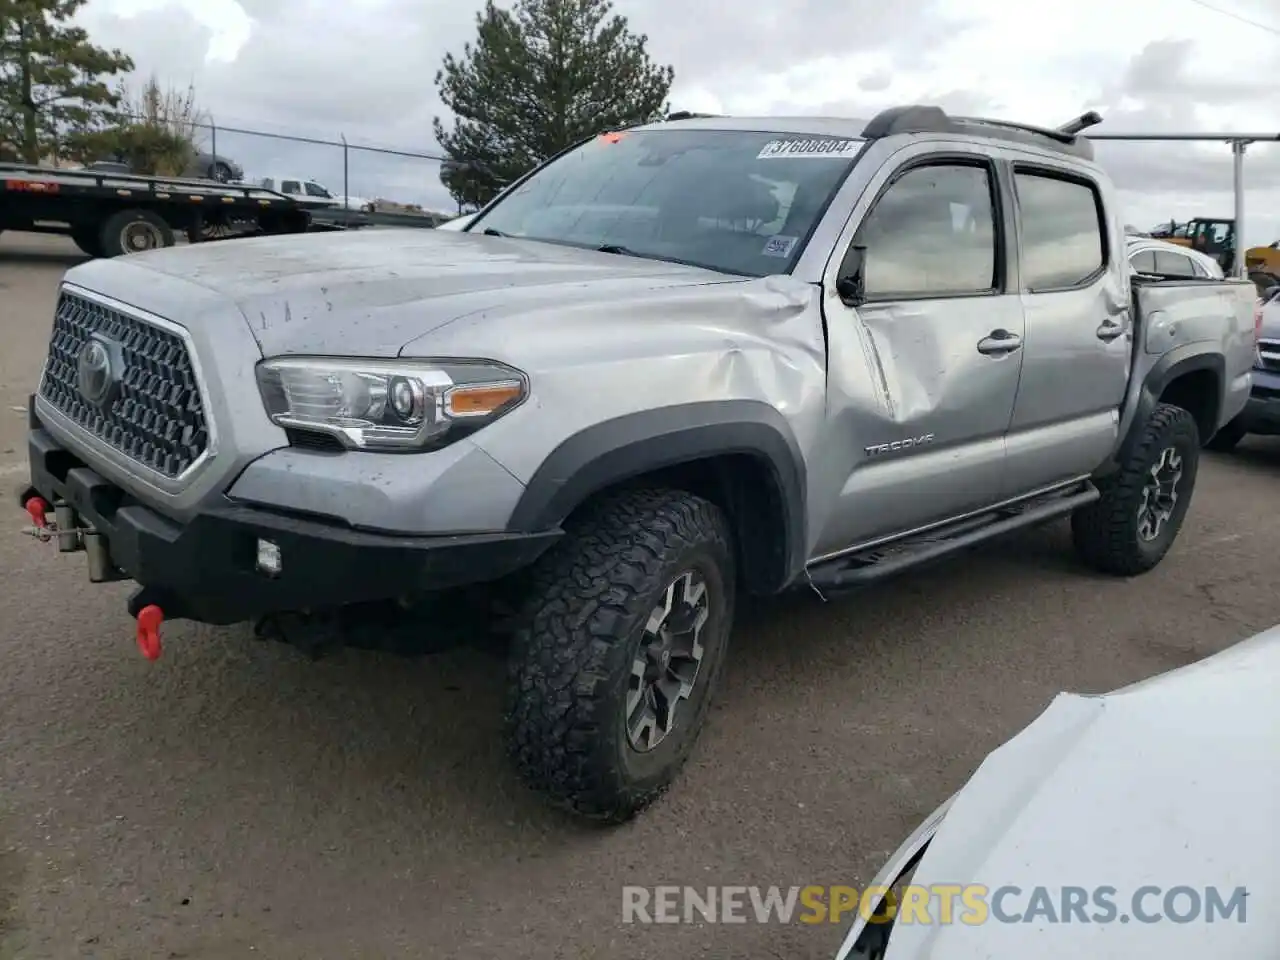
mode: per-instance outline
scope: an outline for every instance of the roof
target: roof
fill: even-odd
[[[743,117],[713,116],[683,112],[671,114],[666,120],[644,125],[638,129],[660,129],[675,124],[691,129],[760,131],[871,140],[900,135],[951,135],[1018,143],[1059,152],[1088,161],[1095,159],[1092,143],[1076,132],[1102,121],[1096,113],[1087,114],[1067,125],[1067,129],[1054,129],[990,118],[949,115],[939,107],[930,105],[904,105],[883,110],[869,121],[846,118],[820,117]]]

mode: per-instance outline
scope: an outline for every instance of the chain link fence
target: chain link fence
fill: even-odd
[[[274,132],[221,124],[206,114],[200,119],[167,120],[115,111],[102,111],[106,128],[137,124],[177,131],[195,150],[180,174],[195,177],[256,183],[270,180],[269,188],[315,202],[332,199],[337,207],[380,212],[430,215],[437,219],[452,217],[462,212],[440,181],[441,165],[449,159],[438,153],[352,142],[340,133],[332,139],[294,133]],[[129,163],[127,157],[104,150],[100,156],[75,157],[69,141],[56,142],[45,162],[58,167],[80,166],[79,160],[98,163]]]

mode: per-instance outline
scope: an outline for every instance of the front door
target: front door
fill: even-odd
[[[900,152],[867,190],[876,196],[851,242],[865,247],[865,303],[853,308],[828,295],[830,429],[848,438],[847,458],[832,468],[843,468],[844,483],[836,502],[820,525],[814,559],[991,505],[1000,495],[1004,478],[1005,441],[1019,380],[1024,332],[1021,299],[1010,285],[1005,253],[1009,223],[994,162],[987,156],[958,149],[939,154],[936,143]]]
[[[1113,229],[1097,184],[1075,172],[1038,163],[1013,165],[1019,220],[1021,253],[1020,264],[1027,339],[1021,381],[1008,440],[1010,493],[1022,494],[1090,474],[1105,462],[1117,439],[1120,411],[1128,385],[1132,345],[1124,240],[1119,229]]]

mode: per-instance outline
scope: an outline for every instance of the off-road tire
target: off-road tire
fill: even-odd
[[[107,219],[103,224],[100,231],[101,255],[105,257],[114,257],[140,251],[130,249],[124,240],[125,231],[130,228],[145,230],[150,232],[156,241],[156,248],[173,246],[175,242],[174,232],[165,220],[153,212],[145,209],[132,209],[118,212]]]
[[[1205,448],[1219,452],[1231,452],[1248,433],[1244,419],[1242,415],[1228,422],[1205,444]]]
[[[735,572],[730,529],[721,509],[703,498],[676,490],[633,490],[604,498],[567,522],[565,536],[535,567],[511,649],[506,724],[507,747],[521,779],[558,805],[588,819],[612,823],[625,822],[646,807],[668,787],[686,761],[702,727],[724,663],[735,604]],[[673,579],[693,568],[705,579],[710,613],[703,638],[704,653],[693,691],[667,737],[649,752],[638,752],[629,741],[624,718],[628,681],[649,615]]]
[[[1117,576],[1134,576],[1151,570],[1161,561],[1172,545],[1181,527],[1191,500],[1197,474],[1201,441],[1195,419],[1185,408],[1159,403],[1142,429],[1140,436],[1118,471],[1099,481],[1100,499],[1074,512],[1070,521],[1074,545],[1081,558],[1098,571]],[[1182,475],[1178,483],[1178,497],[1171,516],[1158,536],[1148,543],[1139,536],[1139,514],[1144,486],[1163,451],[1172,445],[1182,459]]]

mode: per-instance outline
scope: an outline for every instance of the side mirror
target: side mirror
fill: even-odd
[[[863,245],[854,243],[848,250],[841,264],[836,281],[836,291],[842,302],[848,307],[856,307],[865,302],[865,279],[864,272],[867,248]]]

